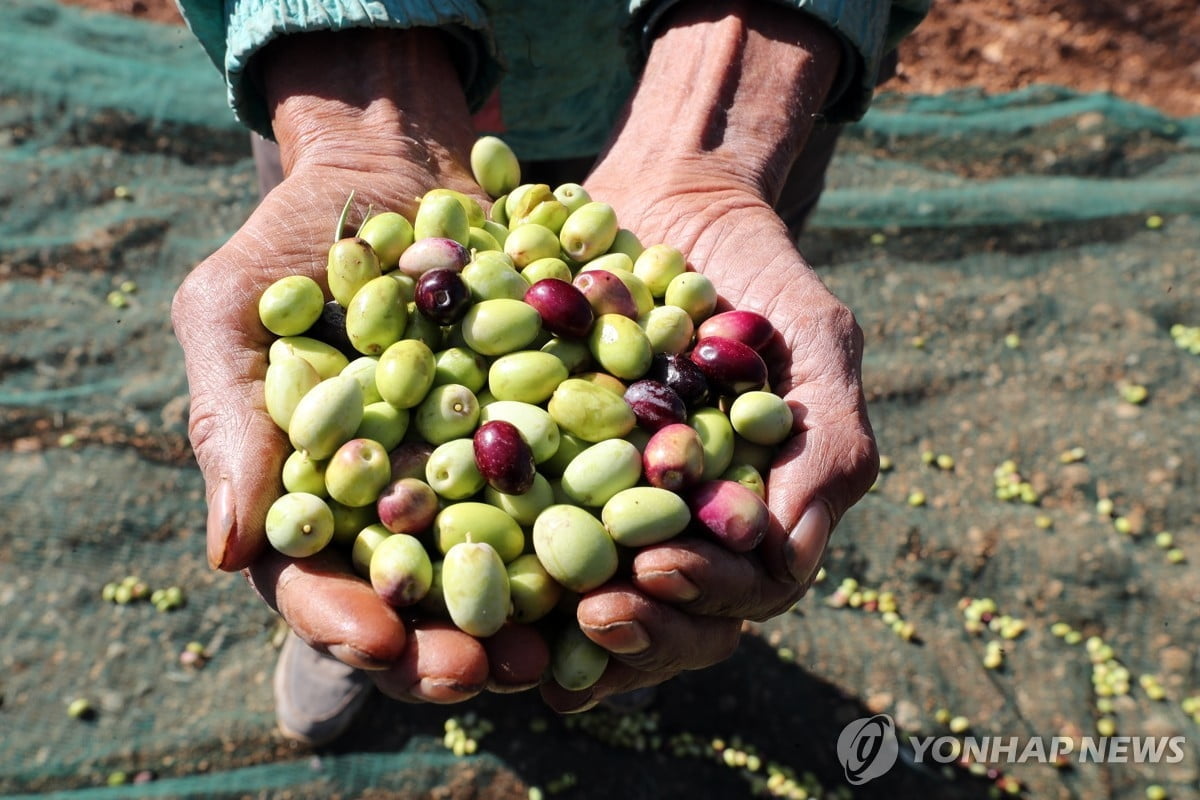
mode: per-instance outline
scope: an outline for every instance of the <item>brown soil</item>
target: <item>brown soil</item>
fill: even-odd
[[[1056,84],[1082,91],[1104,91],[1184,117],[1200,113],[1200,19],[1195,0],[1150,0],[1143,2],[1104,0],[956,0],[934,3],[930,16],[901,47],[901,73],[887,88],[898,92],[935,93],[972,86],[995,94],[1038,83]],[[72,3],[167,23],[182,22],[173,0],[65,0]]]

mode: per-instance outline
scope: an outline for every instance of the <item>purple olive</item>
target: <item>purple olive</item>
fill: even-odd
[[[708,401],[710,392],[707,379],[702,371],[688,356],[681,354],[660,353],[654,356],[646,377],[662,382],[671,388],[684,402],[689,409],[695,409],[702,406]]]
[[[595,313],[587,298],[580,289],[570,283],[554,278],[546,278],[532,284],[522,299],[537,310],[542,319],[543,327],[557,336],[573,339],[585,338],[591,330],[595,317]]]
[[[514,424],[503,420],[492,420],[479,425],[473,437],[474,460],[480,473],[493,489],[506,494],[524,494],[532,487],[536,474],[536,465],[531,447]]]
[[[471,256],[470,251],[460,243],[452,239],[439,237],[427,237],[417,241],[404,250],[399,259],[398,268],[401,273],[415,279],[430,270],[444,268],[461,271],[470,260]]]
[[[701,479],[704,468],[704,450],[699,434],[695,429],[685,423],[672,423],[661,428],[652,435],[643,448],[643,474],[651,486],[678,492],[696,483]]]
[[[650,379],[641,379],[630,384],[623,394],[626,403],[632,408],[640,426],[650,431],[656,431],[669,424],[685,422],[687,415],[687,407],[676,392],[664,383]]]
[[[693,519],[726,547],[735,552],[744,553],[754,549],[766,534],[770,516],[766,503],[757,493],[736,481],[717,479],[700,483],[688,492],[687,499]]]
[[[462,320],[471,305],[470,291],[457,269],[439,268],[424,272],[417,280],[414,292],[414,302],[420,313],[436,324],[445,326],[452,325]]]
[[[756,351],[761,351],[771,340],[775,332],[774,326],[766,317],[756,312],[745,310],[734,310],[716,314],[703,321],[696,329],[696,341],[715,336],[740,341]]]
[[[335,300],[331,300],[325,303],[320,318],[307,330],[305,335],[330,345],[354,359],[361,355],[353,346],[346,331],[346,310]]]
[[[426,465],[435,447],[427,442],[412,441],[403,442],[390,452],[391,476],[393,482],[402,478],[417,478],[423,480],[426,474]]]
[[[714,336],[699,340],[690,355],[691,360],[698,366],[713,387],[721,394],[734,395],[764,387],[768,377],[766,364],[756,351],[744,343],[737,340]]]
[[[632,294],[623,281],[613,273],[602,269],[584,270],[576,275],[572,284],[581,291],[593,309],[596,316],[610,313],[617,314],[636,320],[639,316],[637,306]]]
[[[376,509],[381,523],[392,533],[418,534],[430,529],[439,509],[439,498],[435,491],[424,481],[416,478],[407,477],[394,481],[387,486],[376,501]]]

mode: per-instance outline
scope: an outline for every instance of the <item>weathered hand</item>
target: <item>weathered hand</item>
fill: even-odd
[[[262,60],[286,177],[265,199],[228,243],[197,267],[180,286],[173,305],[174,328],[183,347],[191,394],[190,437],[206,482],[208,501],[208,559],[214,568],[244,571],[258,593],[305,641],[351,665],[369,669],[383,691],[401,699],[452,702],[478,694],[490,681],[487,654],[478,640],[446,626],[404,619],[352,571],[345,558],[329,551],[304,559],[286,558],[267,545],[263,526],[268,507],[281,492],[280,468],[289,451],[288,439],[265,412],[263,385],[271,336],[258,319],[258,297],[272,281],[289,274],[307,274],[325,286],[326,258],[341,210],[352,190],[355,194],[355,223],[368,206],[413,215],[417,198],[439,185],[478,193],[466,164],[472,135],[458,80],[441,51],[441,39],[418,32],[366,31],[283,38]],[[430,97],[392,83],[406,69],[417,70]],[[404,104],[394,101],[393,92],[404,92]]]
[[[267,509],[281,492],[280,469],[290,450],[286,436],[265,413],[263,390],[267,350],[273,337],[257,319],[257,298],[272,281],[287,274],[306,273],[323,285],[326,255],[342,205],[354,189],[358,208],[403,208],[434,184],[434,178],[421,170],[356,171],[319,165],[299,165],[266,199],[228,243],[193,271],[178,291],[173,310],[176,333],[183,346],[192,398],[190,432],[195,453],[206,480],[209,501],[208,554],[214,568],[245,571],[258,592],[304,640],[352,665],[375,670],[390,666],[378,679],[392,693],[433,700],[461,699],[482,689],[488,677],[487,660],[479,643],[454,631],[407,627],[397,612],[381,600],[368,583],[355,576],[344,558],[328,553],[305,559],[288,559],[267,546],[263,525]]]
[[[630,582],[593,591],[580,602],[577,619],[591,638],[619,656],[594,689],[574,694],[553,686],[545,688],[548,701],[559,709],[575,708],[611,693],[660,682],[684,670],[702,668],[728,657],[736,647],[742,620],[764,620],[789,609],[808,589],[820,564],[833,524],[867,491],[877,471],[877,454],[860,386],[861,334],[850,311],[824,288],[792,243],[781,221],[765,203],[734,189],[716,190],[701,179],[689,183],[623,192],[615,184],[588,183],[593,196],[611,198],[621,220],[647,243],[668,242],[683,250],[691,266],[710,277],[729,306],[760,312],[772,321],[780,335],[764,356],[770,368],[773,388],[794,407],[797,434],[783,446],[767,480],[772,523],[764,542],[750,555],[734,554],[715,542],[687,537],[645,549],[635,557]]]

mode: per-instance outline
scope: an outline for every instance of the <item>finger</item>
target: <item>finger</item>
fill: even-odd
[[[661,544],[642,548],[632,561],[632,584],[651,598],[669,603],[693,615],[728,617],[742,619],[766,620],[790,608],[800,596],[800,586],[791,578],[780,580],[769,574],[756,554],[736,554],[717,543],[693,538],[681,538]]]
[[[404,623],[395,611],[383,601],[369,584],[353,574],[344,559],[327,551],[302,559],[289,558],[268,548],[246,571],[252,586],[307,644],[359,669],[378,670],[397,663],[406,652],[406,632]]]
[[[648,597],[627,583],[614,583],[588,593],[581,599],[576,612],[580,627],[590,639],[612,653],[616,659],[642,671],[676,671],[703,668],[728,658],[737,647],[740,634],[741,619],[695,616]]]
[[[404,701],[443,704],[462,702],[480,693],[487,686],[489,671],[487,655],[480,641],[447,623],[432,621],[421,621],[412,624],[407,646],[401,658],[393,667],[370,674],[376,685],[387,696]]]
[[[507,622],[497,633],[482,640],[489,667],[488,690],[498,693],[512,693],[532,688],[540,682],[549,665],[550,657],[548,645],[540,633],[531,626]]]
[[[814,578],[831,531],[845,512],[867,492],[878,471],[878,457],[860,380],[864,336],[851,311],[833,296],[790,246],[778,251],[779,266],[796,277],[785,283],[758,279],[743,271],[715,271],[720,290],[736,307],[760,312],[773,322],[778,334],[761,355],[772,366],[772,387],[793,409],[795,435],[781,446],[768,479],[768,503],[773,519],[758,552],[770,574],[780,580],[793,580],[805,587]],[[740,262],[728,248],[734,241],[722,241],[710,260],[719,265]]]
[[[176,297],[173,313],[176,334],[183,347],[191,401],[189,433],[196,458],[205,479],[209,511],[207,523],[208,560],[215,569],[238,570],[249,564],[264,547],[263,522],[271,500],[281,494],[280,471],[287,448],[286,436],[266,414],[262,388],[269,337],[257,318],[257,302],[231,291],[232,281],[218,286],[209,276],[219,262],[210,262],[185,282]]]
[[[864,413],[858,413],[858,405],[848,409],[801,407],[803,430],[785,443],[775,461],[767,481],[767,500],[771,515],[767,532],[757,550],[769,574],[778,580],[793,580],[806,592],[819,569],[833,529],[843,514],[865,494],[878,470],[878,457],[875,442]]]
[[[307,274],[324,286],[324,253],[329,244],[325,231],[318,237],[311,221],[331,218],[332,201],[299,190],[293,182],[284,182],[269,195],[240,230],[223,248],[195,269],[179,287],[172,306],[172,324],[183,349],[191,399],[189,434],[195,455],[205,479],[209,512],[207,524],[208,560],[213,567],[232,571],[246,567],[265,546],[263,523],[271,501],[281,493],[280,469],[289,449],[286,436],[266,413],[262,382],[266,374],[268,349],[274,338],[260,322],[257,302],[269,283],[288,274]]]
[[[592,686],[582,690],[569,690],[553,681],[544,682],[539,689],[544,701],[555,712],[563,714],[583,712],[593,707],[604,698],[634,690],[658,685],[676,676],[679,672],[669,670],[653,672],[642,671],[612,658],[599,681]]]
[[[861,382],[862,334],[850,311],[835,303],[822,310],[818,321],[806,321],[817,334],[803,338],[800,331],[786,331],[783,340],[808,342],[790,355],[790,367],[776,387],[793,409],[796,434],[781,446],[768,478],[768,504],[773,517],[759,552],[769,572],[778,579],[791,578],[807,590],[818,570],[831,532],[844,513],[866,493],[878,472],[878,452],[868,417]]]

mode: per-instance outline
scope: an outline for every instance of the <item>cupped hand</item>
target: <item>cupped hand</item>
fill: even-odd
[[[474,137],[465,100],[446,40],[436,29],[355,29],[281,36],[254,57],[286,175],[227,244],[193,270],[176,293],[172,310],[175,332],[183,348],[191,398],[189,435],[205,480],[208,503],[207,553],[213,568],[244,571],[255,590],[307,644],[370,672],[382,692],[405,701],[453,702],[468,698],[488,687],[508,689],[536,683],[519,654],[538,650],[511,646],[530,634],[519,628],[498,639],[491,658],[483,643],[446,625],[404,616],[384,602],[339,553],[328,551],[302,559],[286,558],[268,545],[263,527],[268,507],[282,491],[280,469],[290,449],[288,439],[266,414],[263,387],[271,336],[258,319],[258,297],[275,279],[294,274],[309,275],[325,288],[327,256],[343,206],[354,192],[350,226],[335,235],[349,235],[368,209],[398,211],[412,220],[419,198],[430,189],[444,187],[480,195],[469,170],[469,150]]]
[[[488,678],[487,658],[478,642],[463,633],[407,622],[352,571],[346,559],[330,552],[303,559],[290,559],[274,551],[266,542],[263,523],[269,506],[281,493],[281,467],[290,450],[286,434],[266,415],[263,390],[268,348],[274,337],[258,320],[257,298],[272,281],[289,274],[308,274],[325,287],[326,258],[341,211],[352,190],[355,194],[353,223],[370,207],[413,213],[416,198],[434,186],[472,187],[466,168],[444,168],[438,173],[397,163],[380,166],[361,160],[362,170],[332,164],[301,162],[265,199],[228,243],[192,271],[177,292],[172,309],[175,332],[182,346],[191,395],[189,434],[206,483],[209,508],[207,531],[208,560],[215,569],[244,570],[257,591],[305,641],[351,665],[375,671],[381,686],[392,695],[444,702],[468,697],[482,690]]]
[[[862,334],[850,310],[827,290],[797,249],[779,217],[752,189],[709,170],[666,170],[651,180],[633,180],[616,154],[604,159],[585,185],[593,197],[614,205],[618,219],[647,245],[660,242],[682,249],[690,267],[709,276],[727,306],[763,313],[779,333],[764,354],[774,391],[787,399],[795,414],[794,435],[781,447],[768,478],[769,531],[755,552],[736,555],[715,542],[686,536],[638,552],[628,582],[601,587],[582,598],[576,616],[587,635],[615,655],[602,679],[590,689],[572,693],[552,683],[542,687],[547,703],[562,711],[581,710],[609,695],[662,682],[683,671],[707,667],[728,657],[736,649],[743,620],[765,620],[788,610],[808,590],[820,566],[833,526],[870,487],[878,470],[878,456],[861,386]]]

